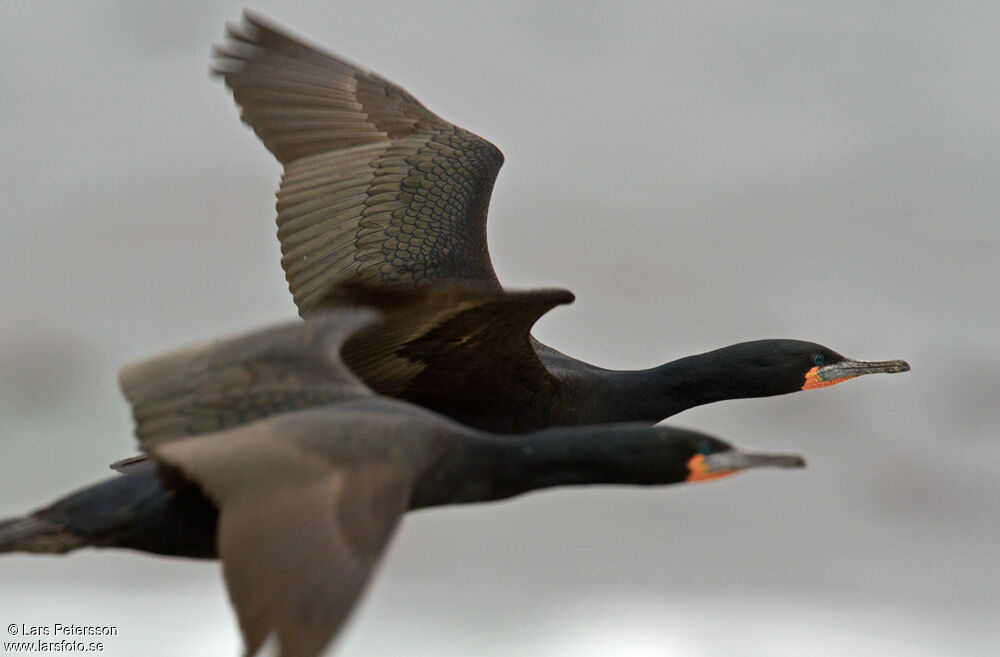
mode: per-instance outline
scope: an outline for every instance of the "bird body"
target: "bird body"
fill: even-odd
[[[805,464],[799,456],[746,453],[705,434],[670,427],[623,424],[555,428],[516,436],[492,434],[471,428],[423,407],[374,394],[341,362],[343,343],[378,322],[373,311],[341,311],[179,352],[125,368],[121,375],[122,388],[133,407],[140,444],[149,457],[120,465],[123,474],[72,494],[29,515],[0,522],[0,552],[18,551],[60,553],[84,547],[118,547],[179,556],[219,558],[249,654],[254,656],[269,637],[276,636],[283,657],[316,657],[346,620],[404,512],[425,507],[496,500],[551,486],[596,484],[662,485],[718,477],[759,466],[800,467]]]
[[[358,301],[357,285],[377,286],[378,293],[361,293],[365,302],[391,314],[412,316],[407,332],[361,348],[348,344],[344,356],[357,374],[377,392],[417,403],[484,430],[513,433],[554,426],[616,421],[656,422],[695,405],[727,399],[766,396],[816,388],[804,378],[820,355],[828,366],[845,359],[832,350],[813,343],[785,340],[753,341],[635,372],[607,370],[566,355],[531,338],[530,328],[543,313],[574,298],[566,290],[536,290],[487,299],[482,295],[502,289],[490,259],[486,230],[488,206],[503,154],[492,143],[437,116],[404,89],[375,73],[309,43],[255,13],[245,11],[242,24],[227,26],[226,41],[214,49],[214,71],[223,77],[241,111],[241,116],[284,167],[276,208],[283,267],[296,305],[303,316]],[[388,292],[385,286],[441,289],[448,302],[435,309],[414,308],[402,292]],[[871,362],[840,381],[865,373],[906,371],[904,361]],[[475,287],[481,298],[470,301],[453,292],[454,286]]]
[[[479,285],[446,284],[416,289],[352,284],[335,286],[319,304],[326,309],[358,304],[375,307],[385,314],[388,322],[360,332],[345,343],[342,357],[364,382],[381,394],[400,398],[437,411],[470,426],[497,433],[517,433],[549,427],[615,422],[656,422],[695,406],[729,399],[761,397],[791,393],[815,386],[808,379],[819,358],[825,371],[843,373],[834,382],[866,373],[904,371],[909,367],[903,361],[854,362],[821,345],[805,341],[774,339],[741,343],[641,370],[608,370],[568,356],[531,338],[529,330],[536,319],[554,305],[574,298],[565,290],[504,291]],[[848,372],[838,368],[840,363],[852,363],[855,367]]]
[[[423,408],[395,400],[377,397],[338,402],[278,415],[204,436],[213,444],[237,444],[226,457],[231,461],[247,453],[254,462],[231,465],[245,472],[264,466],[274,480],[283,456],[270,453],[269,441],[294,444],[301,453],[317,457],[320,467],[336,466],[367,471],[392,471],[409,486],[405,511],[445,505],[495,501],[552,486],[600,484],[656,485],[684,482],[692,473],[688,463],[701,449],[729,449],[723,444],[698,433],[672,428],[624,424],[542,430],[515,437],[493,435],[472,429]],[[23,538],[13,539],[13,532],[0,525],[0,548],[45,552],[64,552],[83,547],[119,547],[174,556],[215,558],[215,506],[180,470],[168,467],[170,448],[160,463],[144,460],[124,468],[123,473],[56,502],[32,516],[40,524],[21,526]],[[676,453],[663,447],[676,442]]]
[[[905,362],[855,362],[817,344],[788,340],[751,341],[632,372],[605,369],[571,358],[534,340],[529,330],[543,313],[574,298],[565,290],[503,291],[493,270],[485,238],[489,197],[504,157],[494,145],[434,115],[404,90],[373,73],[289,35],[249,13],[242,28],[232,28],[215,61],[249,123],[285,168],[277,205],[283,266],[302,321],[183,351],[124,368],[119,381],[133,411],[142,456],[114,465],[121,473],[27,515],[0,522],[0,551],[65,552],[84,547],[119,547],[177,556],[219,558],[249,657],[273,637],[283,657],[316,657],[344,624],[404,512],[425,507],[497,500],[552,486],[599,484],[661,485],[713,479],[758,466],[802,467],[799,456],[747,453],[702,433],[650,424],[690,407],[725,399],[766,396],[827,386],[865,373],[906,371]]]

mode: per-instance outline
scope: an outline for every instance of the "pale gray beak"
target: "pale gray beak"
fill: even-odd
[[[758,453],[744,452],[736,450],[712,453],[704,457],[704,462],[709,473],[722,472],[761,467],[800,468],[805,467],[806,463],[801,456],[793,454]]]
[[[878,361],[862,361],[846,359],[839,362],[819,367],[817,371],[819,381],[829,381],[868,374],[881,373],[896,373],[909,371],[910,367],[907,362],[900,360]]]

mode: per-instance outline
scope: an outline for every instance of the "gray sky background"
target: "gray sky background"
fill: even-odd
[[[420,3],[275,1],[258,6],[273,18],[400,83],[435,112],[495,142],[507,156],[491,205],[489,236],[494,264],[507,286],[563,285],[579,299],[542,320],[535,335],[560,350],[608,367],[641,367],[751,338],[788,337],[815,340],[857,359],[907,358],[914,369],[909,375],[873,377],[819,392],[711,405],[672,418],[746,446],[802,451],[811,464],[803,473],[758,473],[713,484],[651,491],[607,488],[548,492],[497,505],[427,511],[409,516],[337,655],[722,656],[997,654],[1000,601],[1000,436],[1000,11],[995,2]],[[208,48],[241,7],[221,2],[105,2],[0,3],[0,319],[0,414],[4,424],[0,515],[19,513],[109,474],[106,463],[134,452],[129,414],[115,387],[117,368],[135,358],[295,316],[280,268],[272,218],[279,167],[242,124],[222,84],[207,77]],[[107,552],[53,558],[4,557],[0,562],[0,623],[95,622],[120,626],[105,655],[237,655],[238,641],[217,566]]]

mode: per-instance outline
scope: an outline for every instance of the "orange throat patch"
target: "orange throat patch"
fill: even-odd
[[[804,383],[801,388],[803,390],[808,390],[822,388],[830,386],[847,380],[854,377],[843,377],[824,381],[819,379],[818,371],[819,367],[813,367],[806,373]]]
[[[708,471],[708,467],[705,461],[705,456],[699,453],[694,456],[687,462],[687,466],[689,473],[685,480],[688,482],[707,481],[728,476],[737,472],[737,470],[726,470],[711,472]]]

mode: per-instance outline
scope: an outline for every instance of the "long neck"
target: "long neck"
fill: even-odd
[[[483,434],[470,438],[416,488],[412,508],[503,499],[533,490],[557,486],[597,484],[620,484],[649,485],[671,483],[682,480],[686,474],[685,465],[662,467],[656,464],[664,460],[650,457],[664,454],[665,428],[619,424],[571,428],[563,427],[534,432],[515,437],[505,437]]]
[[[606,397],[607,421],[646,421],[654,423],[687,409],[697,406],[727,399],[740,398],[753,395],[735,385],[731,363],[712,352],[687,357],[645,370],[612,372],[608,378],[610,389]]]

